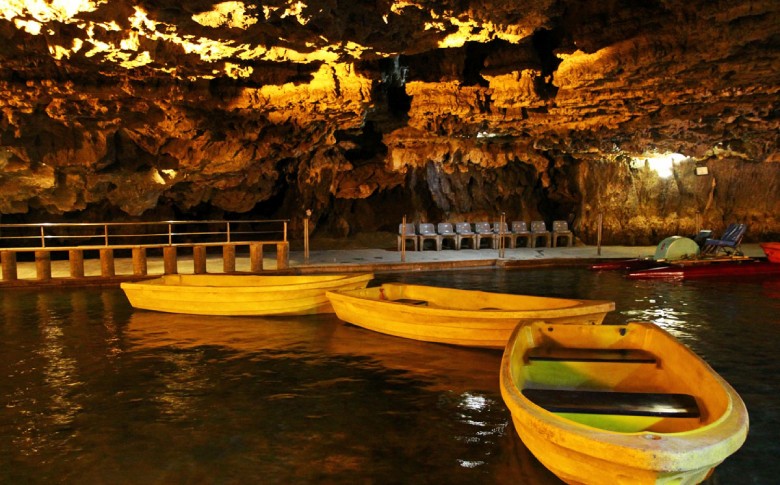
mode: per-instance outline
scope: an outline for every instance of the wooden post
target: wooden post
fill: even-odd
[[[45,250],[35,251],[35,261],[36,267],[37,279],[42,281],[51,279],[51,263],[50,252]]]
[[[252,242],[249,247],[250,251],[250,271],[254,273],[258,273],[263,271],[263,243],[259,242]]]
[[[505,254],[505,235],[504,231],[505,217],[505,213],[502,211],[499,224],[499,242],[498,246],[499,250],[499,259],[504,258]]]
[[[132,247],[132,254],[133,274],[137,276],[143,276],[147,275],[147,265],[146,248],[140,246]]]
[[[306,210],[306,216],[304,220],[304,264],[309,264],[309,255],[310,257],[309,250],[309,219],[311,215],[311,210]]]
[[[113,248],[101,248],[100,250],[101,276],[106,277],[111,277],[115,276],[115,270]]]
[[[603,214],[599,212],[598,216],[597,237],[597,255],[601,256],[602,229],[603,225]]]
[[[178,274],[177,257],[177,250],[176,246],[164,246],[163,248],[164,270],[164,274]]]
[[[406,215],[404,215],[402,219],[402,224],[400,234],[401,232],[401,262],[406,262],[406,252],[405,248],[406,246],[405,242],[406,232]]]
[[[223,248],[223,273],[230,273],[235,272],[236,264],[235,249],[235,245],[231,244],[226,244]]]
[[[289,266],[289,242],[284,242],[282,243],[277,243],[277,269],[287,269]]]
[[[0,259],[2,263],[2,274],[3,280],[7,281],[18,280],[17,264],[16,253],[13,251],[0,251]]]
[[[83,250],[75,249],[69,250],[69,254],[70,276],[74,278],[83,278],[85,273],[84,272],[84,261]]]
[[[198,245],[193,247],[193,254],[194,274],[203,274],[207,273],[207,267],[206,246]]]

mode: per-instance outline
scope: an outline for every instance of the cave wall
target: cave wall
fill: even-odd
[[[199,130],[191,120],[176,120],[166,141],[158,141],[166,121],[152,127],[91,132],[42,130],[31,135],[30,148],[6,148],[0,185],[2,222],[56,221],[77,218],[90,221],[206,217],[251,218],[290,218],[293,237],[299,236],[304,210],[313,209],[313,232],[343,237],[366,231],[395,231],[403,216],[410,221],[496,221],[503,211],[508,220],[567,220],[583,242],[595,244],[598,215],[603,216],[603,243],[651,245],[667,236],[694,234],[699,227],[721,231],[729,222],[745,222],[749,225],[748,240],[774,239],[780,232],[780,173],[776,163],[752,161],[722,153],[675,164],[672,177],[664,179],[648,167],[634,167],[626,156],[574,158],[571,154],[534,149],[531,142],[466,139],[394,135],[358,145],[347,137],[324,148],[314,142],[330,134],[310,128],[304,137],[313,142],[288,148],[285,137],[302,135],[293,127],[261,128],[262,135],[248,133],[245,120],[216,140],[213,131]],[[707,166],[709,175],[695,176],[695,166]]]
[[[139,220],[207,218],[290,218],[294,238],[300,236],[303,213],[311,208],[315,233],[348,237],[362,231],[395,231],[404,214],[411,221],[496,220],[503,211],[508,220],[568,220],[581,240],[593,244],[599,213],[604,219],[604,243],[653,244],[666,235],[693,233],[697,226],[717,231],[731,222],[748,222],[747,240],[777,239],[780,147],[780,49],[780,4],[771,0],[741,1],[667,0],[657,2],[489,1],[271,2],[262,7],[241,2],[154,2],[119,0],[112,2],[83,2],[63,12],[59,3],[16,2],[0,13],[0,222]],[[668,179],[635,162],[650,152],[685,154]],[[708,176],[694,176],[695,166],[708,166]]]
[[[745,222],[748,226],[747,241],[773,240],[778,237],[778,222],[777,212],[780,207],[777,196],[780,192],[780,173],[774,165],[725,159],[713,159],[705,163],[686,161],[675,166],[671,177],[664,179],[647,167],[633,168],[629,163],[609,163],[599,162],[588,164],[581,176],[584,203],[578,215],[577,234],[585,241],[597,241],[598,213],[603,217],[603,239],[604,244],[654,245],[666,237],[674,235],[693,236],[701,229],[712,229],[716,235],[721,233],[730,222]],[[708,167],[708,175],[695,175],[696,166]]]

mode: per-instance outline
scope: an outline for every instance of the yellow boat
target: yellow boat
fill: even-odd
[[[365,288],[374,275],[372,273],[352,275],[347,274],[327,275],[277,276],[242,275],[166,275],[159,278],[137,282],[122,282],[121,287],[134,308],[166,312],[205,315],[254,315],[297,315],[323,313],[333,313],[333,308],[324,293],[329,290]]]
[[[395,283],[389,283],[376,287],[348,291],[326,292],[337,315],[341,320],[367,329],[395,336],[431,342],[477,347],[504,348],[513,329],[519,322],[534,321],[588,324],[601,324],[607,312],[614,310],[614,302],[609,301],[568,299],[506,294]]]
[[[736,391],[705,362],[671,335],[652,323],[595,326],[547,324],[536,322],[518,325],[507,345],[502,359],[500,385],[503,398],[510,411],[518,436],[538,460],[565,482],[581,484],[690,484],[702,482],[717,465],[741,447],[748,433],[748,413]]]

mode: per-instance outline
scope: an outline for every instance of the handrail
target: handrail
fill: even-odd
[[[287,242],[287,229],[289,220],[175,220],[146,222],[54,223],[28,223],[0,224],[0,249],[56,248],[56,242],[77,239],[89,241],[102,240],[102,247],[111,247],[112,243],[127,246],[127,241],[120,244],[115,241],[133,238],[140,242],[152,238],[166,239],[165,245],[172,246],[180,243],[181,238],[187,238],[190,243],[220,242],[233,243],[257,241],[272,242]],[[18,248],[6,247],[8,241],[22,241],[29,242],[33,240],[39,241],[39,246],[29,245]],[[100,228],[103,230],[92,233],[78,234],[79,228]],[[120,228],[138,228],[141,227],[149,228],[151,232],[137,230],[116,232]],[[159,226],[165,226],[165,231],[159,231]],[[98,244],[86,244],[85,246],[98,246]],[[237,241],[234,236],[241,236]],[[12,234],[7,235],[9,228]],[[202,231],[198,229],[205,225]],[[215,225],[220,227],[208,227]]]

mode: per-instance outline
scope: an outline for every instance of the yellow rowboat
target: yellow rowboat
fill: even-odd
[[[568,299],[494,293],[395,283],[389,283],[376,287],[348,291],[326,292],[338,317],[344,321],[376,332],[417,340],[475,347],[504,348],[513,329],[520,322],[535,321],[588,324],[601,324],[607,312],[614,310],[614,302],[608,301]]]
[[[566,482],[581,484],[690,484],[702,482],[717,465],[741,447],[748,433],[748,414],[743,402],[735,390],[705,362],[667,332],[650,322],[595,326],[531,323],[519,325],[509,340],[502,359],[500,385],[503,398],[510,411],[519,437],[540,462]]]
[[[353,275],[256,276],[252,275],[168,275],[146,281],[121,283],[121,287],[134,308],[166,312],[205,315],[297,315],[323,313],[333,313],[333,309],[325,294],[328,290],[365,288],[374,275],[369,273]]]

